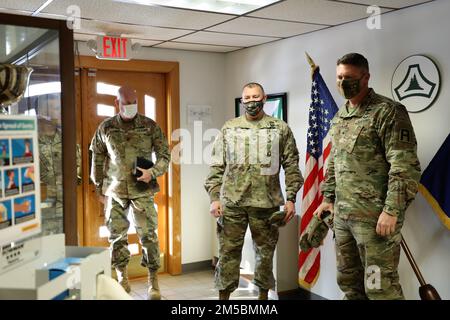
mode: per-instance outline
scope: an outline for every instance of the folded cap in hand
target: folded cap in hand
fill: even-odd
[[[322,215],[323,219],[324,220],[320,220],[315,214],[311,219],[301,237],[299,243],[301,250],[305,252],[312,248],[316,248],[320,246],[325,238],[327,234],[329,229],[333,229],[333,214],[324,212]]]
[[[281,227],[285,225],[287,223],[284,221],[286,214],[286,212],[284,211],[276,211],[270,216],[269,220],[271,224],[277,226],[277,227]]]

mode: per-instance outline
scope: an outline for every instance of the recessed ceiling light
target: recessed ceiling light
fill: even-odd
[[[156,5],[181,8],[186,9],[199,10],[219,13],[223,13],[241,15],[274,3],[280,2],[280,0],[113,0],[116,2],[120,2],[151,6]]]

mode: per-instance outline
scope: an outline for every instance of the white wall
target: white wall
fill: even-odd
[[[391,97],[390,84],[392,75],[397,65],[406,57],[413,54],[425,54],[431,56],[439,65],[442,78],[442,86],[440,96],[434,105],[424,112],[411,115],[418,141],[418,151],[422,169],[426,168],[431,159],[449,132],[450,109],[447,107],[450,100],[450,44],[445,39],[445,32],[450,29],[450,22],[447,16],[450,11],[450,1],[438,1],[383,15],[381,19],[381,30],[369,30],[364,20],[273,43],[231,53],[226,55],[226,118],[233,117],[232,99],[240,95],[241,87],[245,82],[252,81],[261,82],[268,93],[288,92],[288,121],[294,133],[301,156],[301,168],[304,173],[306,133],[311,81],[309,66],[303,54],[306,50],[320,67],[323,76],[338,104],[343,102],[335,90],[335,63],[338,58],[347,52],[360,52],[368,58],[372,75],[370,84],[378,93]],[[446,230],[421,196],[419,194],[407,213],[407,217],[403,230],[403,234],[426,280],[436,288],[443,298],[450,299],[450,280],[447,269],[450,265],[450,231]],[[322,265],[320,277],[312,292],[331,299],[340,299],[343,295],[336,286],[335,258],[332,240],[328,238],[322,250]],[[400,275],[406,299],[418,299],[418,281],[403,254],[400,263]],[[280,240],[287,244],[297,240],[297,235],[286,229],[290,236],[283,235]],[[276,267],[292,272],[293,265],[277,261]],[[282,246],[278,245],[279,254],[291,256]]]
[[[224,74],[225,70],[225,54],[208,53],[150,48],[142,48],[134,58],[144,60],[177,61],[180,66],[180,127],[189,130],[194,138],[193,125],[187,123],[187,105],[208,105],[213,107],[212,124],[203,126],[203,132],[208,128],[220,128],[223,124],[225,117],[225,110],[224,106],[225,96],[224,88],[225,84]],[[182,264],[210,260],[212,256],[214,239],[215,235],[213,231],[213,220],[209,213],[209,199],[203,187],[203,183],[208,171],[208,166],[204,164],[181,164],[181,192]],[[79,47],[81,55],[93,55],[92,51],[86,48],[85,43],[80,43]],[[192,161],[194,160],[193,151],[194,145],[192,145]]]

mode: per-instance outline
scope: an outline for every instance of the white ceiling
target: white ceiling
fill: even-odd
[[[76,40],[86,41],[98,35],[110,33],[129,37],[145,46],[186,50],[218,52],[229,52],[302,34],[366,18],[370,15],[367,11],[368,5],[379,5],[382,13],[437,0],[281,0],[271,5],[242,15],[220,14],[197,10],[191,10],[169,7],[163,5],[149,6],[106,0],[54,0],[42,8],[48,0],[0,0],[0,12],[30,15],[34,13],[36,16],[57,19],[66,19],[74,5],[80,9],[81,19],[81,29],[74,31]]]

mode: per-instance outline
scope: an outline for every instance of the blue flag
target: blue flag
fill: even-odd
[[[427,200],[443,222],[446,227],[450,230],[450,133],[426,169],[423,173],[420,181],[419,190]]]

